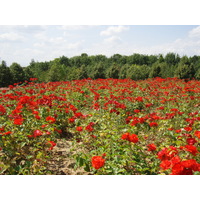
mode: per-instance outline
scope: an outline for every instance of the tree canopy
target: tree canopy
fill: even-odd
[[[200,79],[200,56],[195,55],[191,57],[185,56],[181,57],[177,54],[170,52],[165,55],[160,54],[158,55],[147,55],[135,53],[129,56],[125,55],[115,54],[109,57],[101,54],[97,55],[89,55],[85,52],[78,56],[74,56],[70,58],[63,56],[47,62],[38,62],[31,60],[30,64],[25,67],[21,67],[18,63],[14,62],[11,66],[7,66],[4,60],[0,65],[0,87],[5,87],[11,84],[22,82],[31,78],[37,78],[38,82],[63,81],[79,79],[84,79],[89,77],[93,79],[104,78],[130,78],[134,80],[140,80],[148,78],[159,77],[163,78],[172,77],[177,77],[183,79],[191,79],[193,78]]]

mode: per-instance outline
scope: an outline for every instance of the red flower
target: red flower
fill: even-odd
[[[161,161],[166,160],[171,160],[177,153],[178,155],[178,152],[176,148],[172,146],[168,147],[170,148],[164,148],[160,151],[159,151],[157,155],[158,155],[158,159],[163,160]]]
[[[79,126],[77,127],[76,128],[77,131],[82,131],[84,129],[80,126]]]
[[[194,133],[196,137],[200,138],[200,131],[195,131],[195,133]]]
[[[148,151],[155,151],[156,149],[156,145],[152,143],[152,144],[147,145],[148,149]]]
[[[158,107],[157,110],[164,110],[164,106],[160,106],[162,107]]]
[[[86,127],[85,129],[89,132],[92,132],[94,130],[92,126],[90,124],[87,126]]]
[[[35,118],[39,120],[42,118],[38,115],[35,115]]]
[[[48,149],[51,150],[56,146],[56,143],[52,141],[48,141],[48,144],[51,144],[51,147]]]
[[[186,168],[190,168],[194,171],[199,171],[199,164],[195,161],[197,160],[192,159],[188,160],[182,161],[182,165]]]
[[[50,116],[48,116],[47,118],[46,116],[46,121],[50,122],[51,123],[55,123],[56,119],[54,117]]]
[[[102,156],[103,158],[106,157],[106,153],[103,153]]]
[[[24,121],[23,118],[16,118],[18,119],[14,119],[14,124],[17,125],[22,125],[23,121]]]
[[[189,132],[193,130],[192,129],[191,127],[184,127],[185,130]]]
[[[68,119],[70,123],[74,123],[75,119],[76,118],[72,117]]]
[[[139,113],[141,111],[139,109],[135,109],[134,111],[135,113]]]
[[[74,114],[76,118],[79,118],[83,116],[84,115],[80,112]]]
[[[193,138],[187,138],[187,144],[190,145],[194,145],[197,141]]]
[[[182,175],[184,168],[181,164],[182,163],[176,163],[172,168],[172,174],[170,175]]]
[[[104,160],[101,156],[93,156],[92,159],[92,166],[96,169],[98,169],[104,166],[105,162],[105,158]]]
[[[121,137],[121,139],[126,140],[128,140],[130,133],[124,133]]]
[[[44,128],[48,126],[48,124],[45,124],[40,126],[43,128]]]
[[[126,140],[131,142],[136,143],[139,141],[138,136],[135,134],[126,133],[122,135],[121,138],[121,139]]]
[[[43,134],[42,131],[38,130],[34,130],[33,133],[33,135],[28,135],[29,138],[34,137],[35,138],[42,135]]]
[[[155,127],[159,125],[155,122],[151,122],[149,125],[151,126],[149,127]]]
[[[46,135],[50,135],[51,133],[48,131],[46,131]]]
[[[143,102],[143,97],[136,97],[135,100],[141,102]]]
[[[160,168],[164,169],[162,170],[166,170],[170,168],[171,168],[171,162],[168,160],[163,160],[160,164]]]
[[[147,108],[153,105],[154,104],[150,103],[145,105]]]
[[[42,131],[38,130],[34,130],[33,135],[34,137],[41,136],[42,135]]]
[[[4,115],[6,113],[6,109],[1,105],[0,106],[0,115]]]
[[[176,112],[180,111],[176,108],[172,108],[172,109],[169,110],[175,112]]]
[[[196,161],[197,160],[191,159],[189,160],[187,160],[175,163],[172,167],[172,175],[193,175],[193,171],[200,171],[199,165],[200,166]]]
[[[129,139],[128,139],[130,142],[137,143],[139,140],[137,135],[135,134],[131,134],[130,136],[129,134]]]
[[[9,135],[13,133],[10,131],[6,132],[2,135]]]
[[[199,153],[196,147],[192,145],[185,145],[186,151],[190,152],[192,155],[196,156],[197,153]]]
[[[181,162],[181,160],[179,156],[176,156],[172,158],[171,161],[172,165],[176,165],[174,164]]]

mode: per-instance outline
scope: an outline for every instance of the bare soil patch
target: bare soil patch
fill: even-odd
[[[81,146],[79,150],[72,150],[72,142],[61,139],[57,141],[57,144],[52,151],[53,155],[52,154],[52,159],[48,162],[47,167],[53,174],[58,175],[91,175],[91,173],[85,171],[82,167],[80,168],[75,169],[75,160],[73,159],[73,155],[81,151],[82,151]]]

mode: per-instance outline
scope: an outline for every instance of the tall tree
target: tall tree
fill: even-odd
[[[105,67],[103,63],[101,62],[99,63],[97,63],[94,67],[91,73],[91,77],[92,79],[103,78],[101,79],[105,78]]]
[[[187,56],[183,56],[180,61],[180,63],[179,63],[177,68],[175,72],[175,76],[176,76],[181,79],[190,79],[194,77],[195,73],[194,67],[193,63],[190,63],[189,58]]]
[[[107,73],[107,77],[110,78],[118,79],[119,78],[119,74],[120,70],[119,66],[115,64],[114,64],[108,69]]]
[[[179,55],[174,53],[167,53],[164,59],[167,64],[170,65],[175,65],[179,63],[180,59]]]
[[[25,80],[25,74],[23,68],[17,63],[12,63],[10,67],[11,75],[12,73],[14,83],[24,82]]]
[[[5,61],[2,61],[1,65],[0,66],[0,87],[6,87],[14,82],[13,81],[12,75],[10,71],[10,70],[9,66],[8,68]]]

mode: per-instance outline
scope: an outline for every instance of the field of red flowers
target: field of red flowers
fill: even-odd
[[[186,81],[175,78],[162,79],[158,78],[139,81],[114,79],[100,79],[94,80],[88,79],[63,82],[36,83],[34,78],[22,85],[9,86],[9,90],[0,89],[0,174],[56,174],[48,166],[50,160],[60,160],[68,158],[74,160],[73,171],[81,169],[90,174],[120,175],[200,175],[200,167],[199,145],[200,137],[200,81],[193,80]],[[54,153],[55,149],[59,149],[58,143],[64,144],[70,141],[70,146],[66,151],[73,152],[65,157]]]

